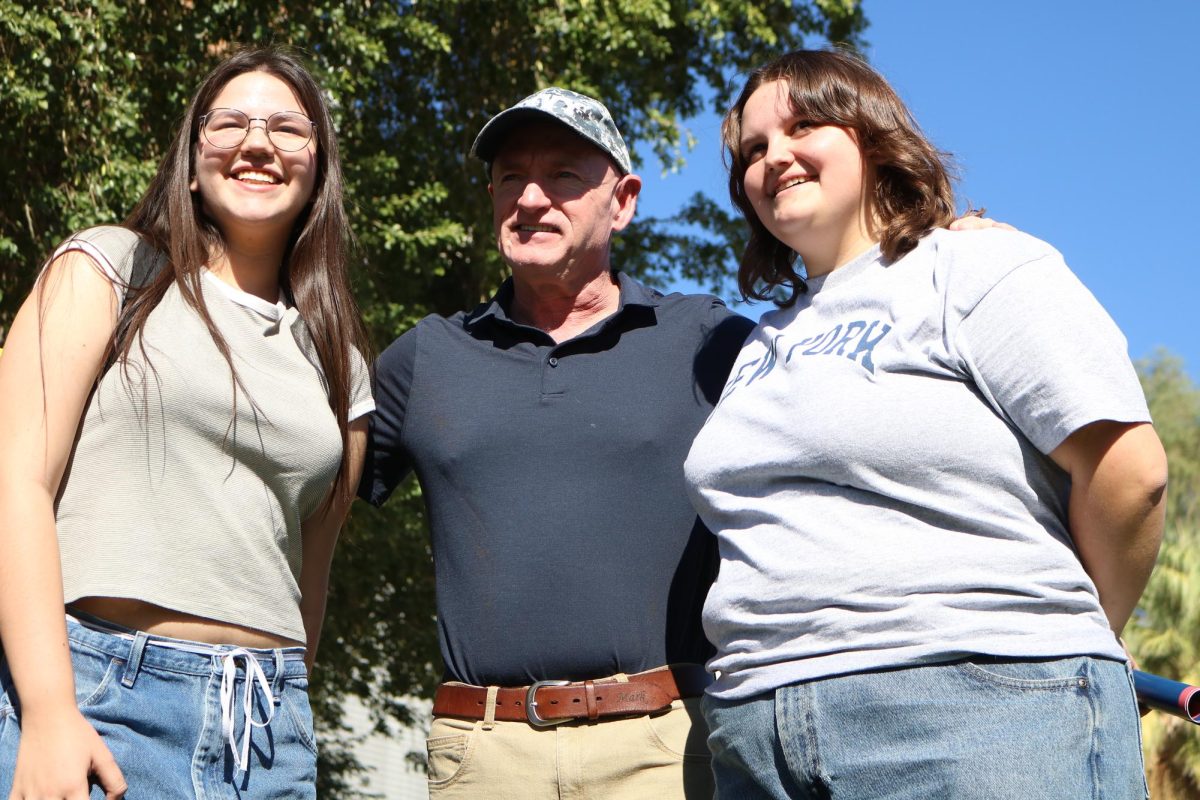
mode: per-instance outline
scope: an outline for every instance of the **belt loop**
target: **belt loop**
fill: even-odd
[[[148,635],[142,631],[138,631],[134,636],[129,655],[121,680],[122,685],[128,688],[132,688],[139,670],[148,640]]]
[[[499,686],[488,686],[485,707],[482,729],[490,731],[495,727],[496,708]]]
[[[274,701],[277,705],[280,701],[284,676],[285,661],[282,649],[277,648],[273,650],[275,671],[272,683],[272,693]]]
[[[587,714],[589,720],[594,721],[599,718],[599,710],[596,698],[596,692],[595,683],[591,680],[587,680],[584,685]]]

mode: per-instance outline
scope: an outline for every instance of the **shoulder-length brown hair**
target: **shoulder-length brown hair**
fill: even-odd
[[[343,205],[343,177],[328,104],[318,84],[298,58],[284,49],[272,47],[239,49],[208,74],[189,103],[176,136],[143,197],[123,223],[154,245],[170,263],[145,288],[132,292],[121,313],[112,347],[113,359],[122,361],[141,334],[147,319],[173,283],[185,300],[203,319],[219,351],[229,363],[234,386],[240,385],[228,346],[211,319],[201,289],[202,269],[225,246],[219,227],[204,212],[199,194],[191,191],[190,184],[195,172],[200,119],[225,85],[240,74],[262,71],[288,84],[315,123],[317,173],[311,200],[294,223],[280,269],[281,290],[296,306],[310,336],[323,371],[332,410],[338,422],[344,453],[335,483],[336,495],[350,498],[355,488],[348,485],[348,423],[354,347],[366,355],[366,338],[359,312],[349,286],[347,261],[350,233]]]
[[[788,85],[790,103],[795,113],[811,122],[841,126],[854,133],[865,162],[873,168],[875,177],[869,202],[881,225],[881,251],[891,261],[911,251],[929,230],[949,224],[956,216],[948,156],[934,148],[923,134],[911,114],[886,80],[858,57],[838,50],[788,52],[754,71],[722,123],[722,134],[731,200],[743,213],[751,232],[739,264],[738,285],[744,298],[774,299],[776,287],[787,286],[791,292],[776,303],[788,307],[808,288],[796,270],[797,253],[770,233],[757,216],[743,186],[747,165],[740,148],[742,114],[749,97],[762,85],[782,80]]]

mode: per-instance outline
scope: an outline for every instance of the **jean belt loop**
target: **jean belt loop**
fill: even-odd
[[[134,636],[131,645],[129,655],[121,680],[122,685],[127,688],[133,688],[139,670],[148,641],[148,634],[139,630]]]
[[[273,651],[275,671],[272,682],[272,689],[273,699],[276,706],[280,702],[284,679],[285,663],[284,653],[282,649],[277,648]]]
[[[499,688],[498,686],[488,686],[485,708],[485,712],[482,727],[483,730],[492,730],[495,726],[496,707]]]

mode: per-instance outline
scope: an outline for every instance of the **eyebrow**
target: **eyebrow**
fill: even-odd
[[[752,144],[762,141],[765,137],[761,134],[755,133],[745,134],[743,130],[743,135],[740,136],[737,145],[739,155],[744,153],[746,147]]]

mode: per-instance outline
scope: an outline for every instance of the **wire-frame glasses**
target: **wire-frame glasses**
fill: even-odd
[[[274,147],[282,151],[296,151],[304,148],[312,138],[316,123],[299,112],[283,111],[275,113],[266,118],[251,118],[242,111],[231,108],[215,108],[200,117],[200,127],[205,140],[215,148],[230,149],[240,146],[248,135],[253,122],[262,122],[266,134]]]

